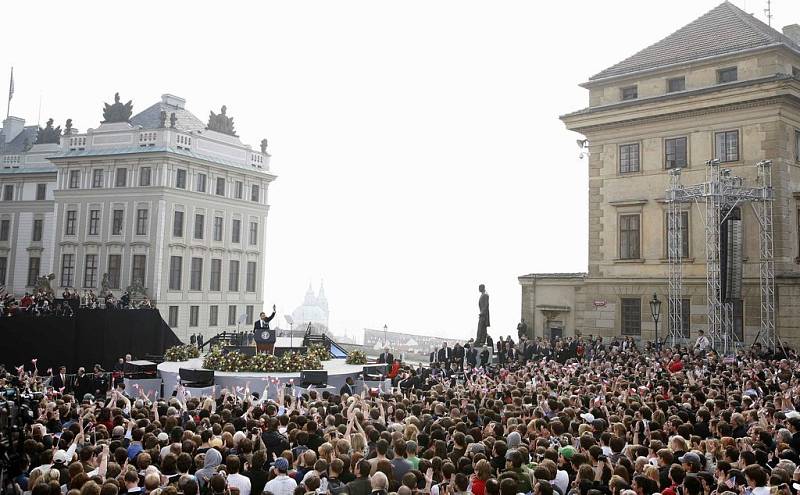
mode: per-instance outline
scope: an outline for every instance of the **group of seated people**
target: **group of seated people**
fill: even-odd
[[[32,293],[26,292],[19,300],[11,293],[0,287],[0,317],[7,317],[24,315],[35,316],[63,316],[70,317],[75,315],[75,311],[80,308],[87,309],[149,309],[154,308],[149,298],[145,297],[140,301],[133,303],[128,292],[124,290],[118,299],[109,290],[101,300],[92,289],[86,290],[81,296],[75,288],[67,288],[63,291],[61,300],[56,299],[52,291],[40,289]]]
[[[4,493],[41,495],[196,494],[235,495],[389,495],[796,495],[800,489],[800,359],[791,349],[778,354],[743,351],[725,358],[711,352],[699,355],[684,347],[645,350],[639,346],[605,345],[561,363],[551,355],[464,368],[464,380],[449,381],[429,370],[400,365],[399,386],[384,394],[361,392],[349,387],[336,394],[314,391],[295,397],[279,382],[254,388],[213,390],[211,396],[193,396],[180,386],[163,398],[118,384],[106,394],[82,396],[67,391],[44,391],[42,377],[22,369],[3,375],[0,386],[46,393],[31,400],[32,416],[10,440],[20,454],[14,457]],[[408,387],[401,384],[420,373],[426,377]],[[588,349],[588,340],[579,339],[578,345]]]

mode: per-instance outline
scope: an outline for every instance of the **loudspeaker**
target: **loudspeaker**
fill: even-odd
[[[214,384],[214,370],[203,370],[179,368],[179,379],[181,384],[192,387],[206,387]]]
[[[365,380],[381,380],[385,376],[388,371],[388,364],[377,364],[375,365],[368,365],[363,367],[363,375]]]
[[[157,372],[156,363],[143,360],[138,360],[136,361],[131,361],[124,363],[123,372],[125,378],[135,379],[150,378],[155,378]]]
[[[741,212],[739,208],[733,208],[728,217],[722,224],[720,230],[720,251],[721,299],[725,302],[741,299],[742,277],[742,227]]]
[[[301,373],[300,380],[303,387],[307,387],[308,385],[321,386],[326,386],[328,377],[328,372],[324,370],[302,370]]]

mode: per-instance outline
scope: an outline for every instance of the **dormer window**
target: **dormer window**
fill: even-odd
[[[684,76],[672,78],[667,79],[667,92],[669,93],[682,91],[686,90],[685,77]]]
[[[729,68],[719,69],[717,72],[717,80],[719,84],[733,82],[738,80],[738,72],[737,67],[731,67]]]
[[[638,86],[630,86],[628,87],[621,88],[621,100],[625,101],[626,100],[633,100],[638,98]]]

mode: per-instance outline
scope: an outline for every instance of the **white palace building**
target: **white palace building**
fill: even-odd
[[[165,94],[160,101],[133,116],[131,102],[107,104],[99,127],[80,133],[67,121],[64,131],[48,122],[47,127],[27,126],[19,117],[7,116],[0,132],[0,286],[19,296],[32,290],[38,276],[54,274],[51,285],[58,297],[65,288],[100,291],[104,282],[117,297],[130,286],[141,285],[175,333],[185,341],[192,332],[210,335],[235,326],[243,314],[250,324],[263,307],[268,189],[276,176],[270,173],[266,139],[257,151],[239,141],[225,107],[205,123],[187,110],[183,98]]]

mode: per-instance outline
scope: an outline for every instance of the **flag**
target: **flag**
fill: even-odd
[[[8,97],[9,103],[12,98],[14,93],[14,85],[13,70],[13,66],[11,69],[10,84]]]

